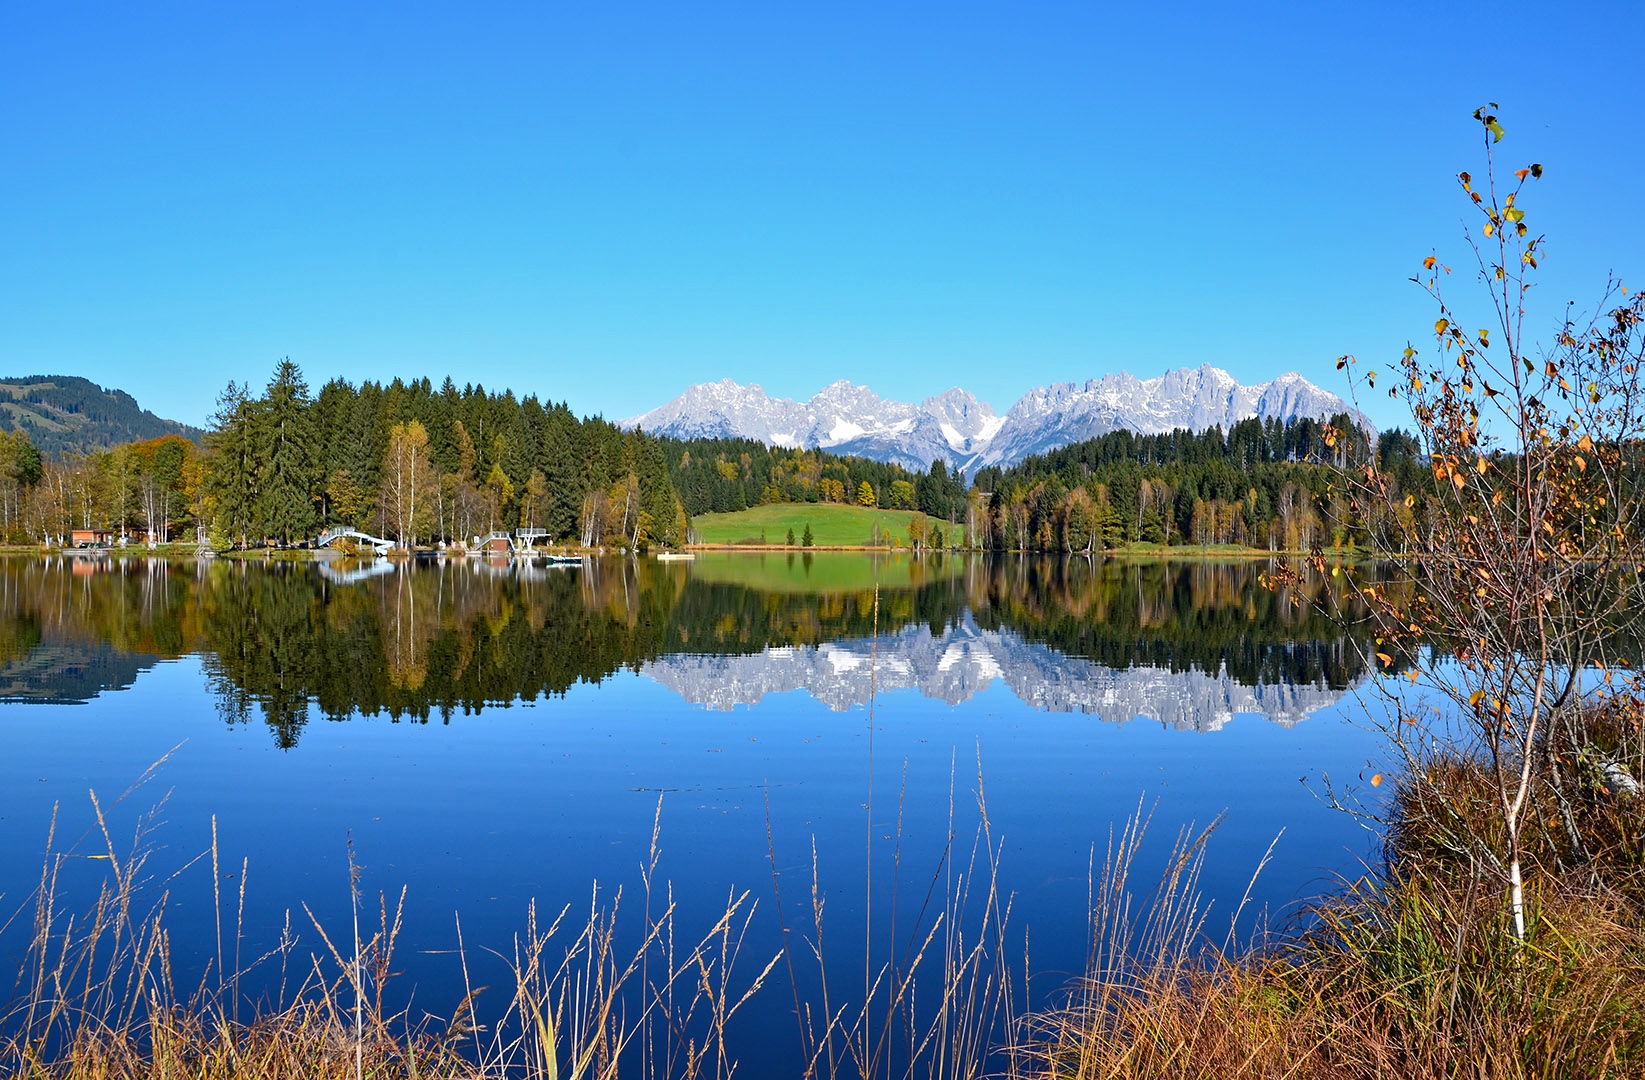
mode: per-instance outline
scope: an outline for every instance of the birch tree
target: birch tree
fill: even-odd
[[[1368,462],[1345,485],[1359,513],[1376,504],[1403,572],[1403,589],[1371,580],[1356,582],[1375,612],[1377,664],[1387,673],[1401,654],[1415,660],[1408,673],[1379,680],[1390,702],[1392,742],[1404,759],[1406,783],[1430,820],[1457,823],[1452,842],[1501,880],[1515,937],[1526,938],[1526,829],[1538,828],[1540,841],[1564,832],[1560,862],[1578,867],[1590,858],[1577,823],[1584,761],[1604,752],[1594,742],[1593,719],[1622,702],[1637,718],[1640,702],[1625,650],[1639,639],[1637,620],[1645,605],[1645,525],[1639,509],[1645,470],[1644,302],[1612,284],[1587,318],[1568,308],[1548,344],[1538,344],[1527,327],[1528,302],[1544,241],[1529,225],[1522,198],[1544,171],[1535,163],[1503,175],[1493,154],[1503,132],[1492,105],[1475,113],[1484,135],[1485,174],[1460,173],[1457,181],[1473,215],[1468,244],[1486,300],[1471,316],[1451,297],[1452,268],[1430,254],[1416,279],[1437,305],[1430,345],[1404,349],[1391,392],[1408,402],[1433,486],[1427,491],[1400,489],[1387,460]],[[1483,759],[1494,805],[1494,827],[1486,833],[1455,802],[1459,795],[1432,781],[1436,755]],[[1357,387],[1374,388],[1380,376],[1343,357]],[[1431,720],[1435,698],[1460,726],[1449,736]]]
[[[383,478],[379,503],[387,528],[391,529],[400,546],[409,550],[414,548],[418,535],[429,527],[434,507],[434,486],[437,482],[437,474],[430,454],[428,432],[418,420],[392,425],[382,472]]]

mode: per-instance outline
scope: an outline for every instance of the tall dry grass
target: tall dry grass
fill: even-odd
[[[870,878],[861,939],[833,940],[825,903],[827,871],[813,849],[802,897],[783,887],[774,839],[769,840],[782,952],[750,956],[756,898],[735,891],[700,933],[683,928],[671,885],[660,879],[660,803],[638,895],[592,887],[586,905],[541,917],[533,907],[505,956],[511,984],[492,993],[472,983],[460,922],[456,931],[468,993],[445,1014],[412,1013],[389,1005],[405,899],[378,898],[362,932],[357,890],[352,923],[341,936],[305,909],[298,920],[322,948],[300,951],[291,918],[273,950],[244,957],[245,864],[235,894],[212,890],[216,956],[185,983],[174,965],[166,911],[182,870],[161,876],[150,863],[152,815],[145,815],[130,846],[116,844],[103,807],[93,796],[94,826],[80,841],[60,842],[54,817],[38,886],[1,932],[26,936],[11,1004],[0,1013],[0,1075],[91,1080],[271,1077],[730,1078],[739,1072],[732,1020],[781,968],[793,999],[798,1075],[815,1080],[1190,1078],[1576,1078],[1645,1076],[1645,803],[1589,786],[1575,810],[1587,858],[1575,859],[1563,824],[1552,816],[1528,852],[1529,939],[1516,940],[1492,869],[1454,840],[1490,828],[1489,780],[1476,761],[1443,760],[1420,783],[1396,786],[1385,863],[1310,907],[1294,925],[1239,940],[1242,908],[1214,918],[1200,879],[1215,826],[1180,832],[1158,871],[1142,860],[1150,816],[1143,807],[1112,835],[1090,878],[1087,969],[1052,1008],[1030,1011],[1028,938],[1015,930],[979,766],[976,784],[978,828],[961,842],[951,782],[948,842],[933,867],[904,865],[901,802],[889,877]],[[71,911],[67,877],[91,867],[102,874],[94,902]],[[241,987],[251,975],[279,990],[254,1007]],[[1435,814],[1433,792],[1448,792],[1453,820]],[[201,857],[223,881],[215,839]]]
[[[803,1080],[961,1080],[995,1074],[1008,1064],[1006,1041],[1022,1013],[1028,977],[1028,940],[1011,927],[1011,895],[1002,888],[1000,877],[1001,838],[992,829],[979,760],[976,790],[977,824],[968,845],[960,842],[952,771],[949,792],[947,840],[931,868],[905,866],[904,794],[899,794],[889,879],[874,887],[872,832],[868,840],[863,939],[833,944],[825,915],[825,877],[813,842],[808,890],[797,922],[790,923],[774,841],[768,836],[776,908],[784,939],[784,956],[794,1004]],[[907,891],[918,904],[906,914],[901,897]]]
[[[159,881],[149,875],[155,810],[143,816],[130,848],[116,844],[103,805],[92,795],[96,828],[80,841],[61,843],[54,813],[40,882],[0,932],[22,929],[27,937],[9,1006],[0,1011],[0,1075],[81,1080],[167,1080],[174,1078],[520,1078],[524,1080],[601,1080],[622,1076],[728,1079],[737,1066],[726,1028],[778,962],[774,955],[746,977],[738,970],[756,905],[747,892],[733,893],[705,933],[687,935],[678,924],[671,888],[655,879],[660,850],[656,825],[642,883],[642,934],[625,943],[624,893],[592,888],[587,908],[541,920],[533,905],[506,959],[514,980],[499,1016],[483,1016],[483,987],[473,986],[458,924],[459,950],[469,991],[446,1016],[395,1011],[389,1004],[406,897],[378,899],[375,928],[362,936],[357,872],[351,852],[352,942],[302,910],[322,948],[300,952],[289,914],[278,947],[243,964],[245,869],[236,896],[223,896],[215,822],[211,849]],[[210,858],[217,957],[189,983],[179,982],[166,917],[173,889],[190,865]],[[64,868],[87,862],[105,871],[88,912],[68,908]],[[243,980],[272,964],[273,998],[252,1005],[241,991]]]
[[[1090,970],[1061,1007],[1032,1017],[1019,1048],[1015,1076],[1048,1080],[1147,1077],[1240,1078],[1580,1078],[1645,1076],[1645,918],[1640,905],[1638,844],[1645,839],[1645,810],[1639,802],[1592,791],[1580,814],[1598,858],[1572,863],[1561,825],[1550,824],[1530,863],[1528,941],[1516,940],[1495,874],[1453,839],[1492,822],[1489,779],[1479,762],[1448,760],[1430,763],[1435,773],[1396,792],[1385,866],[1309,906],[1290,933],[1266,935],[1238,950],[1207,941],[1192,873],[1168,874],[1138,917],[1100,896],[1093,908],[1094,956]],[[1122,840],[1103,877],[1105,891],[1126,880],[1135,848]],[[1473,816],[1467,821],[1441,819],[1430,804],[1434,775],[1443,775],[1448,813]]]

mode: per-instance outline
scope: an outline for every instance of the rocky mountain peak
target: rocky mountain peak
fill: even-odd
[[[959,386],[915,404],[884,400],[867,387],[840,379],[823,388],[807,402],[770,398],[758,384],[739,385],[729,378],[692,387],[663,406],[620,423],[678,437],[747,437],[775,445],[820,448],[895,462],[922,472],[936,459],[969,473],[989,465],[1008,466],[1026,457],[1123,428],[1151,435],[1181,429],[1227,428],[1246,418],[1289,420],[1305,416],[1322,417],[1349,410],[1346,402],[1292,371],[1260,384],[1242,386],[1231,374],[1208,363],[1143,379],[1123,370],[1079,383],[1068,382],[1030,389],[1002,416]]]

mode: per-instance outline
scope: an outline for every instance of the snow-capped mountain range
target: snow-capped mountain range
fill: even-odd
[[[836,712],[868,703],[872,695],[907,689],[956,705],[971,699],[1000,679],[1018,699],[1042,711],[1083,713],[1119,723],[1143,716],[1178,730],[1217,731],[1238,714],[1256,714],[1288,728],[1339,701],[1344,695],[1321,682],[1242,684],[1225,670],[1175,672],[1150,666],[1116,670],[1033,643],[1013,632],[981,630],[968,614],[963,623],[935,636],[926,625],[911,626],[877,640],[851,639],[810,646],[772,648],[747,656],[669,655],[643,665],[642,672],[692,702],[718,711],[758,703],[765,695],[803,689]]]
[[[970,393],[957,387],[916,404],[884,400],[868,389],[841,379],[805,402],[769,397],[758,384],[741,385],[730,379],[695,385],[665,405],[620,422],[624,426],[679,438],[742,437],[784,447],[819,448],[893,462],[920,472],[939,459],[969,475],[988,465],[1009,466],[1029,456],[1124,428],[1147,434],[1230,426],[1243,419],[1323,417],[1350,410],[1342,399],[1292,372],[1260,384],[1242,386],[1226,371],[1207,365],[1170,371],[1148,380],[1122,372],[1081,383],[1059,383],[1029,391],[1002,417]]]

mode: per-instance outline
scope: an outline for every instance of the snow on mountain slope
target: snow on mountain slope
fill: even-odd
[[[731,380],[696,385],[663,406],[620,423],[675,437],[745,437],[780,446],[815,448],[891,461],[921,472],[938,458],[969,473],[989,465],[1009,466],[1026,457],[1123,428],[1151,435],[1180,428],[1198,431],[1254,417],[1284,421],[1349,411],[1345,401],[1292,372],[1253,386],[1243,386],[1223,370],[1207,365],[1170,371],[1148,380],[1122,372],[1082,383],[1061,383],[1028,391],[1003,417],[959,387],[916,404],[883,400],[869,389],[843,380],[830,384],[805,403],[769,397],[758,384],[740,385]]]
[[[1197,369],[1177,369],[1146,381],[1124,372],[1079,384],[1062,383],[1029,391],[1009,410],[1000,429],[981,452],[961,463],[968,472],[990,465],[1008,466],[1026,457],[1125,428],[1143,434],[1159,434],[1178,429],[1201,431],[1216,425],[1225,430],[1245,418],[1274,418],[1283,422],[1302,417],[1322,417],[1350,410],[1341,398],[1320,388],[1293,372],[1263,383],[1244,387],[1223,370],[1205,364]]]
[[[1181,730],[1215,731],[1240,714],[1257,714],[1288,728],[1342,699],[1344,691],[1330,689],[1323,681],[1242,683],[1224,669],[1171,671],[1146,665],[1114,670],[1080,657],[1063,656],[1008,629],[983,630],[969,613],[938,636],[927,626],[912,626],[877,639],[844,640],[812,646],[782,647],[744,656],[669,655],[644,664],[643,673],[691,701],[719,711],[756,703],[766,695],[803,689],[836,712],[866,704],[873,695],[909,689],[956,705],[972,699],[999,680],[1018,698],[1048,712],[1081,712],[1112,722],[1129,722],[1142,715]]]
[[[807,402],[770,398],[758,384],[740,385],[726,378],[720,382],[696,385],[661,407],[620,422],[624,426],[677,437],[745,437],[780,446],[802,446],[896,462],[912,470],[925,471],[935,459],[951,462],[975,455],[986,443],[985,431],[997,430],[999,419],[988,406],[957,387],[917,405],[881,399],[869,389],[842,380],[825,387]]]

